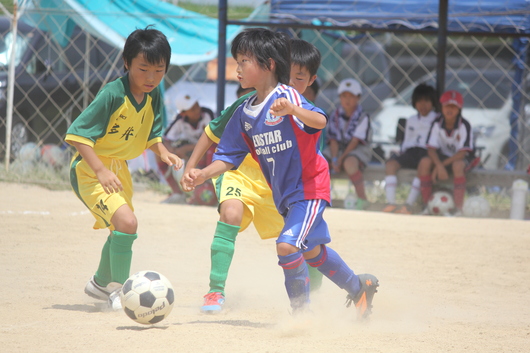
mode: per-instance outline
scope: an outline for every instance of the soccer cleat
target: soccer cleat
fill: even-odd
[[[222,309],[222,305],[224,304],[225,300],[224,296],[219,292],[210,292],[204,296],[204,302],[202,307],[201,308],[201,312],[210,314],[214,314],[219,313]]]
[[[348,294],[346,302],[346,306],[350,307],[352,302],[354,303],[357,309],[357,314],[358,319],[366,319],[371,313],[372,305],[372,301],[375,294],[379,285],[379,280],[375,276],[368,274],[362,274],[358,275],[361,285],[360,290],[355,297]]]
[[[108,297],[108,302],[109,308],[115,311],[122,310],[121,297],[121,288],[119,288],[110,293]]]
[[[397,211],[397,205],[393,204],[386,204],[384,208],[383,207],[382,212],[391,213],[393,213]]]
[[[408,214],[408,215],[412,214],[412,212],[409,205],[403,205],[400,209],[396,210],[395,213],[400,214]]]
[[[122,285],[116,282],[110,282],[107,286],[103,287],[96,283],[94,276],[92,276],[85,286],[85,293],[91,297],[100,300],[106,301],[109,299],[109,295],[114,291],[122,286]]]

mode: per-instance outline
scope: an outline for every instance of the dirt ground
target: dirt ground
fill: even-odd
[[[357,323],[353,309],[344,307],[345,293],[325,279],[322,288],[312,298],[312,316],[298,320],[291,318],[281,270],[277,264],[273,240],[261,241],[253,228],[241,233],[238,238],[236,252],[228,282],[225,310],[220,315],[203,315],[199,310],[203,296],[208,290],[209,247],[217,219],[216,208],[160,204],[164,196],[145,191],[137,193],[134,200],[139,223],[139,237],[135,244],[132,271],[153,270],[161,272],[172,282],[177,299],[170,317],[155,326],[146,326],[135,323],[122,312],[102,311],[83,291],[84,285],[95,270],[107,231],[92,231],[93,219],[71,191],[52,191],[32,185],[0,183],[0,265],[3,270],[0,291],[0,352],[340,352],[496,352],[528,352],[530,345],[530,222],[517,220],[450,218],[385,214],[377,212],[328,209],[325,214],[333,239],[331,245],[357,273],[371,272],[380,279],[380,289],[374,300],[373,315],[368,323]]]

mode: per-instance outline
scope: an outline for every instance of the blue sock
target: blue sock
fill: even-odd
[[[341,288],[346,290],[350,295],[354,296],[360,291],[360,284],[358,276],[354,273],[342,259],[336,251],[324,245],[321,245],[321,252],[315,258],[306,260],[309,265],[316,268],[333,282]]]
[[[306,264],[302,255],[299,251],[298,252],[284,256],[278,255],[279,261],[279,265],[283,268],[285,279],[285,285],[291,303],[291,307],[295,310],[302,309],[309,304],[309,294],[310,290],[309,283],[309,276]]]

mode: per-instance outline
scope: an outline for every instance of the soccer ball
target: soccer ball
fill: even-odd
[[[463,214],[468,217],[488,217],[490,213],[491,209],[488,200],[481,196],[472,196],[466,199],[463,206]]]
[[[41,149],[41,160],[47,165],[53,167],[59,167],[67,163],[67,156],[66,152],[56,145],[50,144],[45,144]]]
[[[20,162],[36,162],[39,160],[41,153],[40,148],[33,142],[28,142],[22,146],[18,152],[18,156],[17,157]]]
[[[455,207],[453,197],[449,192],[445,191],[437,191],[432,194],[428,201],[427,207],[430,214],[433,215],[446,215]]]
[[[171,284],[166,277],[155,271],[140,271],[127,279],[122,288],[121,297],[121,302],[125,313],[133,320],[141,324],[154,324],[159,322],[166,318],[170,313],[173,307],[174,301],[174,292]]]

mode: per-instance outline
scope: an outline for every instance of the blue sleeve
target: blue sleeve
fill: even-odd
[[[328,116],[319,108],[310,103],[303,98],[302,108],[322,114],[326,119],[326,125],[329,120]],[[310,127],[304,124],[304,131],[309,134],[313,134],[317,133],[322,130]]]
[[[249,137],[242,128],[243,124],[240,115],[236,112],[227,124],[217,147],[217,149],[213,157],[213,161],[218,160],[233,164],[236,170],[243,161],[249,152],[251,154],[251,147],[249,147],[254,145]]]

